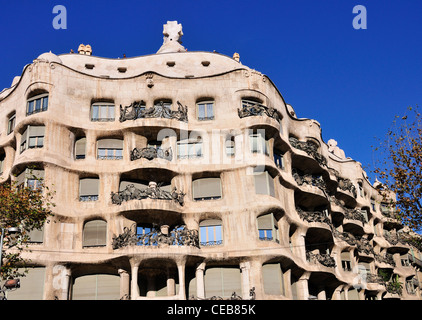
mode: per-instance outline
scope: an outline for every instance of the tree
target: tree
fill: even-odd
[[[4,232],[4,242],[2,260],[0,271],[0,278],[4,279],[21,277],[26,274],[17,269],[25,266],[27,262],[21,258],[21,253],[27,245],[30,239],[30,232],[36,229],[42,229],[45,222],[49,222],[48,218],[53,215],[51,210],[54,205],[52,201],[53,194],[48,187],[44,185],[42,180],[34,176],[30,178],[37,181],[36,188],[16,184],[15,182],[6,182],[0,185],[0,226],[6,230],[11,227],[18,227],[20,231],[19,234],[13,235]]]
[[[410,107],[408,109],[409,113],[401,117],[397,115],[392,126],[386,135],[386,137],[375,150],[381,153],[381,156],[378,160],[374,172],[381,179],[382,183],[378,184],[378,190],[383,196],[386,203],[395,208],[397,216],[405,226],[406,225],[414,231],[418,232],[422,231],[422,118],[418,107],[414,108]],[[390,191],[396,194],[396,198],[394,201],[388,196]]]

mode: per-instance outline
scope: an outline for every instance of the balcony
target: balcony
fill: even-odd
[[[314,253],[310,251],[307,251],[306,253],[306,257],[307,261],[314,263],[319,263],[323,265],[324,266],[332,268],[336,267],[335,259],[332,257],[327,252],[326,254]]]
[[[183,206],[184,202],[184,193],[180,191],[179,193],[175,187],[171,192],[161,189],[159,184],[155,182],[151,181],[148,186],[142,189],[138,188],[133,184],[127,185],[125,189],[116,193],[112,192],[111,195],[111,200],[113,204],[121,205],[125,201],[135,200],[150,199],[158,199],[162,200],[173,201]]]
[[[305,211],[298,207],[297,206],[296,210],[301,219],[305,221],[310,223],[313,222],[317,222],[326,224],[330,227],[332,225],[330,220],[326,213],[317,211],[313,212],[311,212]]]
[[[135,231],[136,223],[130,228],[125,227],[122,234],[121,234],[112,238],[112,247],[114,250],[130,246],[155,246],[157,247],[165,245],[184,246],[190,246],[199,247],[199,238],[197,230],[190,230],[184,225],[175,226],[169,233],[168,228],[161,226],[154,226],[150,231],[143,234],[139,234]]]

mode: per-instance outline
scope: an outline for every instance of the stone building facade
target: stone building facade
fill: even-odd
[[[237,53],[232,58],[218,53],[186,51],[181,44],[182,25],[169,21],[164,28],[164,43],[156,54],[131,58],[111,59],[94,56],[90,46],[80,45],[78,53],[62,54],[44,53],[24,68],[21,76],[15,78],[11,86],[0,93],[0,182],[14,180],[35,188],[38,181],[28,174],[28,168],[56,192],[54,215],[43,229],[32,234],[32,242],[24,255],[32,266],[27,277],[21,279],[21,288],[8,294],[10,299],[298,299],[362,300],[367,299],[421,299],[422,256],[420,251],[406,242],[405,228],[397,221],[369,181],[359,162],[347,158],[334,140],[322,141],[320,124],[315,120],[298,118],[269,77],[242,64]]]

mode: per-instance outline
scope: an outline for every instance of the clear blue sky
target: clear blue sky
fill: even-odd
[[[287,103],[291,104],[299,117],[316,119],[321,123],[324,142],[333,137],[349,157],[359,161],[369,169],[373,162],[372,145],[376,143],[375,137],[383,137],[396,114],[403,114],[408,106],[415,106],[422,103],[422,0],[383,1],[337,0],[251,1],[247,0],[143,1],[128,0],[116,1],[73,0],[11,1],[1,0],[0,21],[1,40],[0,61],[0,89],[10,87],[13,77],[21,74],[23,67],[44,52],[51,51],[57,54],[68,53],[72,49],[76,51],[80,43],[91,44],[94,55],[113,58],[122,57],[124,53],[129,57],[155,53],[162,44],[162,26],[168,20],[176,20],[183,25],[183,45],[190,51],[216,51],[230,56],[238,51],[242,63],[269,76],[279,89]],[[54,30],[52,23],[55,16],[52,12],[54,5],[64,5],[67,10],[67,30]],[[354,30],[352,23],[355,16],[352,11],[355,5],[364,5],[367,10],[367,30]]]

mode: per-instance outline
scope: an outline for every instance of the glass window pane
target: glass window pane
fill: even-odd
[[[98,157],[100,158],[104,158],[106,155],[106,149],[98,149]]]
[[[215,241],[214,232],[214,230],[215,226],[209,226],[208,228],[207,226],[208,236],[208,241],[212,242]]]
[[[216,240],[217,241],[222,241],[222,227],[220,224],[219,226],[215,226]]]
[[[206,227],[200,227],[200,242],[207,242],[206,229]]]
[[[108,106],[100,106],[100,118],[103,119],[107,119],[108,117]]]
[[[115,149],[115,155],[116,159],[122,159],[123,157],[123,153],[122,149]]]
[[[99,107],[97,106],[93,106],[92,109],[92,120],[98,120],[99,116]]]
[[[207,118],[209,119],[213,119],[213,105],[214,104],[210,103],[208,104],[207,105]]]
[[[29,101],[28,104],[28,114],[32,113],[34,109],[34,101]]]
[[[199,120],[203,120],[205,117],[205,106],[203,104],[199,104],[198,107],[198,118]]]
[[[48,106],[48,96],[47,96],[43,98],[43,105],[42,109],[43,111],[47,110]]]
[[[202,155],[202,143],[196,143],[195,145],[196,151],[196,155],[197,157],[201,157]]]
[[[36,141],[36,137],[30,137],[29,140],[29,148],[31,148],[35,147]]]
[[[44,137],[38,137],[37,142],[37,147],[42,147],[43,145]]]
[[[41,109],[41,99],[37,99],[36,101],[35,99],[35,110],[38,111]]]

